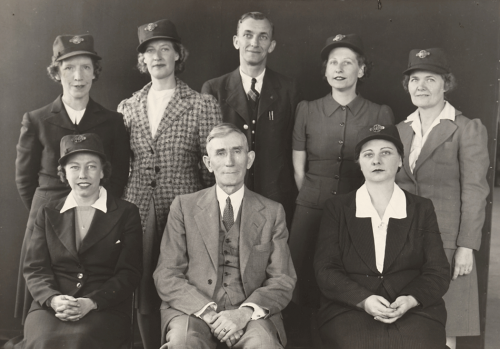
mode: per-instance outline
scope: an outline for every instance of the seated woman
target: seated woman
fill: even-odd
[[[135,205],[113,196],[99,185],[109,177],[111,170],[100,139],[96,134],[66,135],[61,139],[59,173],[62,180],[68,183],[72,190],[68,196],[60,200],[46,203],[38,212],[33,234],[29,242],[24,265],[24,275],[28,288],[34,299],[24,327],[24,340],[15,347],[44,349],[69,348],[73,349],[120,348],[128,339],[133,292],[140,282],[142,262],[142,231],[138,209]]]
[[[356,191],[329,199],[326,204],[321,223],[314,263],[317,281],[322,294],[321,307],[318,316],[321,336],[325,344],[337,348],[445,348],[446,309],[442,297],[446,292],[450,283],[449,266],[443,247],[433,206],[430,200],[405,192],[395,184],[395,176],[402,164],[403,146],[395,126],[374,125],[361,130],[354,150],[366,183]]]

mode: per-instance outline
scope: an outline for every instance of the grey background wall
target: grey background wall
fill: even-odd
[[[399,122],[414,110],[411,100],[401,87],[401,72],[405,69],[410,48],[444,47],[448,52],[451,66],[459,81],[459,88],[450,95],[450,102],[468,117],[481,119],[488,129],[490,158],[495,157],[498,103],[499,31],[499,1],[437,0],[381,0],[382,9],[378,9],[377,0],[321,1],[154,0],[2,0],[0,4],[0,295],[0,335],[20,329],[20,321],[12,318],[19,254],[28,212],[19,199],[14,181],[15,148],[23,113],[43,106],[53,101],[61,91],[60,86],[48,79],[45,68],[50,61],[53,40],[59,34],[74,34],[89,33],[94,34],[97,52],[103,57],[103,72],[99,81],[93,85],[91,96],[109,109],[115,109],[119,102],[144,85],[149,80],[134,68],[136,62],[137,26],[166,17],[174,21],[190,54],[185,72],[179,77],[198,92],[204,81],[235,69],[238,65],[238,55],[232,44],[237,19],[245,12],[258,10],[265,13],[275,22],[277,47],[268,62],[269,66],[284,74],[297,78],[300,82],[306,99],[316,99],[328,93],[329,88],[321,78],[319,53],[326,37],[341,33],[359,33],[363,38],[367,54],[375,63],[373,74],[360,89],[361,95],[373,101],[391,106]],[[489,197],[487,218],[483,235],[483,246],[477,256],[480,273],[480,293],[484,320],[488,265],[491,201]],[[481,338],[462,341],[475,348],[481,347]],[[489,173],[490,184],[494,176],[492,168]]]

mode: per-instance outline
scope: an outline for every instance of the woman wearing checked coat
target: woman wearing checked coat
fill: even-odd
[[[188,52],[184,47],[173,23],[167,19],[139,26],[138,67],[141,72],[150,74],[152,81],[130,98],[121,102],[117,109],[124,115],[125,125],[130,134],[132,155],[130,177],[123,197],[139,207],[143,229],[143,276],[138,290],[136,303],[139,327],[145,349],[160,348],[161,328],[159,307],[161,302],[156,290],[152,276],[158,260],[161,237],[166,224],[170,205],[176,196],[197,191],[214,184],[214,178],[202,163],[202,156],[206,154],[206,138],[213,127],[222,121],[217,101],[212,96],[198,94],[174,75],[183,71]]]

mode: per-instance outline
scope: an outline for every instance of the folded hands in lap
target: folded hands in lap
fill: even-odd
[[[217,313],[213,310],[209,310],[203,314],[202,319],[209,325],[214,336],[221,342],[225,342],[228,347],[234,346],[244,333],[244,329],[250,320],[253,310],[247,307],[241,307],[243,308],[232,310],[228,310]]]
[[[376,320],[385,323],[393,323],[404,315],[410,309],[418,305],[418,303],[413,296],[399,296],[392,304],[382,296],[372,295],[358,304],[358,307],[362,308]]]
[[[53,297],[50,304],[56,313],[55,316],[62,321],[78,321],[90,312],[91,310],[96,308],[95,303],[91,299],[87,298],[75,298],[71,296],[65,295],[58,295]]]

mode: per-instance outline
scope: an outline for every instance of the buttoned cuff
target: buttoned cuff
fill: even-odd
[[[239,307],[249,307],[253,309],[253,312],[250,320],[257,320],[265,318],[269,313],[269,309],[265,309],[253,303],[244,303]]]
[[[207,304],[206,304],[202,309],[197,312],[192,315],[194,315],[199,318],[201,318],[201,316],[205,311],[208,307],[210,307],[215,311],[217,310],[217,306],[215,302],[211,302]]]

